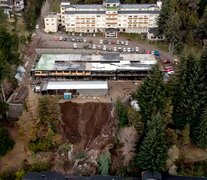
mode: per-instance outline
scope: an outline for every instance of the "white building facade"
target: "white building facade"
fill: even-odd
[[[57,32],[58,30],[58,28],[60,17],[61,16],[57,13],[53,13],[53,12],[49,14],[48,13],[47,17],[44,18],[45,28],[45,30],[44,28],[45,32],[49,33],[50,32]]]
[[[155,4],[120,4],[120,0],[104,0],[103,4],[93,5],[72,5],[68,2],[62,2],[60,8],[60,14],[61,24],[67,32],[79,32],[92,33],[103,32],[108,37],[117,35],[117,32],[136,33],[148,33],[148,28],[157,27],[156,19],[159,15],[162,3],[159,1]]]

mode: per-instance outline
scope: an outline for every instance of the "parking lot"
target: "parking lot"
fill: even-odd
[[[154,54],[158,53],[156,48],[149,46],[144,45],[146,44],[139,44],[135,41],[131,41],[125,37],[120,35],[116,38],[106,38],[102,35],[98,34],[92,34],[74,33],[70,33],[68,34],[59,32],[54,34],[49,34],[45,33],[38,29],[38,30],[35,31],[36,35],[40,36],[42,41],[41,42],[40,47],[45,48],[60,48],[77,49],[95,50],[105,52],[112,52],[133,53],[141,53]],[[163,54],[167,54],[161,52],[163,57]]]

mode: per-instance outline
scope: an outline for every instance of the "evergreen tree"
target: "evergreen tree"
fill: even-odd
[[[204,14],[199,23],[197,28],[197,32],[199,36],[202,40],[207,39],[207,6],[204,13]]]
[[[163,34],[165,32],[167,25],[166,27],[166,23],[170,18],[174,12],[175,5],[173,4],[175,3],[174,0],[167,0],[163,1],[161,10],[160,14],[158,18],[158,32],[159,34]]]
[[[125,126],[128,122],[127,111],[127,107],[122,103],[121,99],[117,99],[116,104],[116,114],[117,112],[120,127],[121,127]]]
[[[205,108],[205,111],[203,112],[201,121],[197,130],[197,134],[195,135],[197,135],[196,142],[195,140],[197,146],[203,148],[207,148],[207,105]]]
[[[161,116],[157,114],[150,123],[148,132],[141,145],[139,153],[137,154],[136,161],[138,166],[145,170],[147,170],[153,172],[158,172],[164,170],[165,164],[166,164],[167,154],[167,149],[168,149],[167,145],[167,141],[165,133],[165,126],[163,123]]]
[[[179,128],[184,128],[184,126],[188,123],[192,126],[192,130],[193,130],[193,126],[196,127],[196,123],[198,122],[196,119],[197,114],[200,114],[200,108],[203,103],[204,103],[203,96],[206,94],[204,82],[204,76],[200,73],[200,66],[199,62],[195,57],[195,56],[190,55],[186,57],[181,57],[181,62],[179,66],[174,79],[173,80],[173,96],[172,100],[174,109],[173,110],[173,119],[176,127]]]
[[[140,113],[144,122],[145,122],[146,125],[146,122],[151,121],[152,116],[158,112],[158,110],[162,110],[164,106],[165,102],[165,96],[166,96],[164,83],[163,80],[163,75],[159,68],[157,64],[156,66],[152,68],[149,75],[145,78],[140,87],[138,88],[136,96],[140,109]]]

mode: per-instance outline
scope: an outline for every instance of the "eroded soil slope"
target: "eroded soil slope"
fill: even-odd
[[[82,142],[84,146],[84,148],[88,147],[93,140],[99,135],[100,135],[101,131],[106,124],[110,118],[111,110],[111,104],[109,103],[100,103],[92,102],[82,103],[66,102],[61,104],[62,119],[64,123],[63,128],[65,134],[64,135],[69,141],[70,142],[74,144]]]

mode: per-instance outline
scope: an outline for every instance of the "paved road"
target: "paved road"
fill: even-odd
[[[120,41],[126,41],[127,39],[126,37],[120,36],[117,38],[105,38],[104,36],[100,35],[96,35],[96,37],[91,37],[88,35],[85,37],[73,36],[69,36],[63,33],[64,34],[60,34],[59,32],[52,34],[48,34],[43,31],[40,29],[36,29],[34,33],[36,34],[36,36],[41,38],[41,42],[39,45],[40,47],[45,48],[67,48],[72,49],[74,44],[75,43],[77,44],[78,49],[83,49],[83,46],[87,44],[90,44],[88,42],[91,38],[93,40],[93,44],[95,44],[97,49],[97,45],[101,45],[102,48],[104,44],[100,44],[100,39],[104,40],[115,41],[119,40]],[[141,44],[135,41],[129,41],[129,45],[128,46],[122,45],[106,45],[106,47],[114,49],[113,48],[114,46],[124,48],[132,47],[134,48],[138,46],[140,49],[151,50],[149,51],[155,50],[159,50],[161,54],[161,58],[163,59],[167,57],[168,57],[168,53],[160,50],[156,48],[152,45],[151,44],[143,43]],[[60,36],[65,37],[78,38],[82,38],[80,39],[86,38],[87,40],[87,43],[76,42],[60,41],[59,42],[59,38]]]

